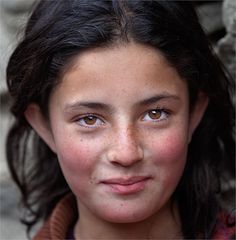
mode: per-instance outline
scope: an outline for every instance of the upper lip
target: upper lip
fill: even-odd
[[[128,185],[134,184],[135,184],[135,183],[147,180],[151,178],[150,176],[131,176],[133,177],[128,177],[114,178],[103,180],[102,179],[101,183],[110,184]]]

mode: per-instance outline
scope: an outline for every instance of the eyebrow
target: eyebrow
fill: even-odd
[[[81,108],[87,108],[91,109],[102,110],[110,112],[114,112],[114,108],[112,105],[98,102],[83,101],[80,101],[68,104],[67,104],[63,110],[65,112],[72,112],[77,110]],[[142,100],[136,103],[135,102],[135,106],[147,106],[155,103],[162,100],[166,100],[170,99],[178,101],[180,101],[180,99],[177,95],[173,95],[168,93],[162,93],[164,94],[155,95],[149,98],[145,99]]]
[[[64,109],[64,112],[72,112],[77,110],[81,108],[84,108],[104,110],[111,112],[112,112],[113,107],[109,104],[102,103],[98,102],[90,102],[78,101],[80,102],[70,103],[72,104],[67,104]]]
[[[140,101],[140,102],[137,103],[137,105],[145,106],[150,105],[162,100],[166,100],[170,99],[173,100],[180,101],[180,99],[177,95],[173,95],[168,93],[162,93],[164,94],[156,95],[154,96]]]

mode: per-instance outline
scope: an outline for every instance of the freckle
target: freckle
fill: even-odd
[[[96,178],[91,178],[89,182],[92,184],[96,181]]]
[[[80,139],[80,142],[83,142],[83,139]]]

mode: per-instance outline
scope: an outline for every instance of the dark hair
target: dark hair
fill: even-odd
[[[234,91],[234,84],[233,80],[224,69],[213,52],[211,47],[199,23],[193,6],[190,1],[125,1],[114,0],[110,1],[66,0],[62,1],[52,0],[40,2],[32,14],[28,22],[23,39],[12,54],[7,69],[7,80],[9,91],[13,99],[12,112],[15,116],[15,124],[11,127],[7,140],[7,158],[11,173],[22,193],[22,200],[26,210],[25,221],[30,227],[41,218],[47,218],[60,198],[70,191],[61,171],[56,156],[40,138],[26,121],[24,113],[29,103],[37,103],[47,118],[48,111],[47,107],[50,94],[52,90],[60,80],[61,76],[72,59],[86,49],[98,47],[107,47],[113,44],[132,41],[152,46],[158,49],[178,72],[181,77],[185,79],[188,85],[191,107],[193,107],[199,91],[206,93],[209,98],[209,104],[202,121],[195,132],[189,147],[187,163],[183,176],[173,196],[178,202],[183,234],[185,238],[210,238],[215,224],[217,212],[219,211],[218,194],[220,190],[220,181],[224,171],[234,175],[234,142],[234,110],[229,91]]]

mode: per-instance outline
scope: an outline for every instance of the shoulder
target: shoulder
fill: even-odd
[[[71,226],[76,220],[78,216],[77,215],[77,207],[75,198],[73,194],[69,194],[62,198],[56,206],[48,220],[46,221],[33,239],[34,240],[42,240],[61,239],[65,239],[67,233]]]
[[[213,232],[212,239],[219,239],[224,240],[235,239],[236,233],[236,226],[235,217],[236,217],[234,213],[230,213],[226,211],[222,211],[218,213],[216,224]]]

